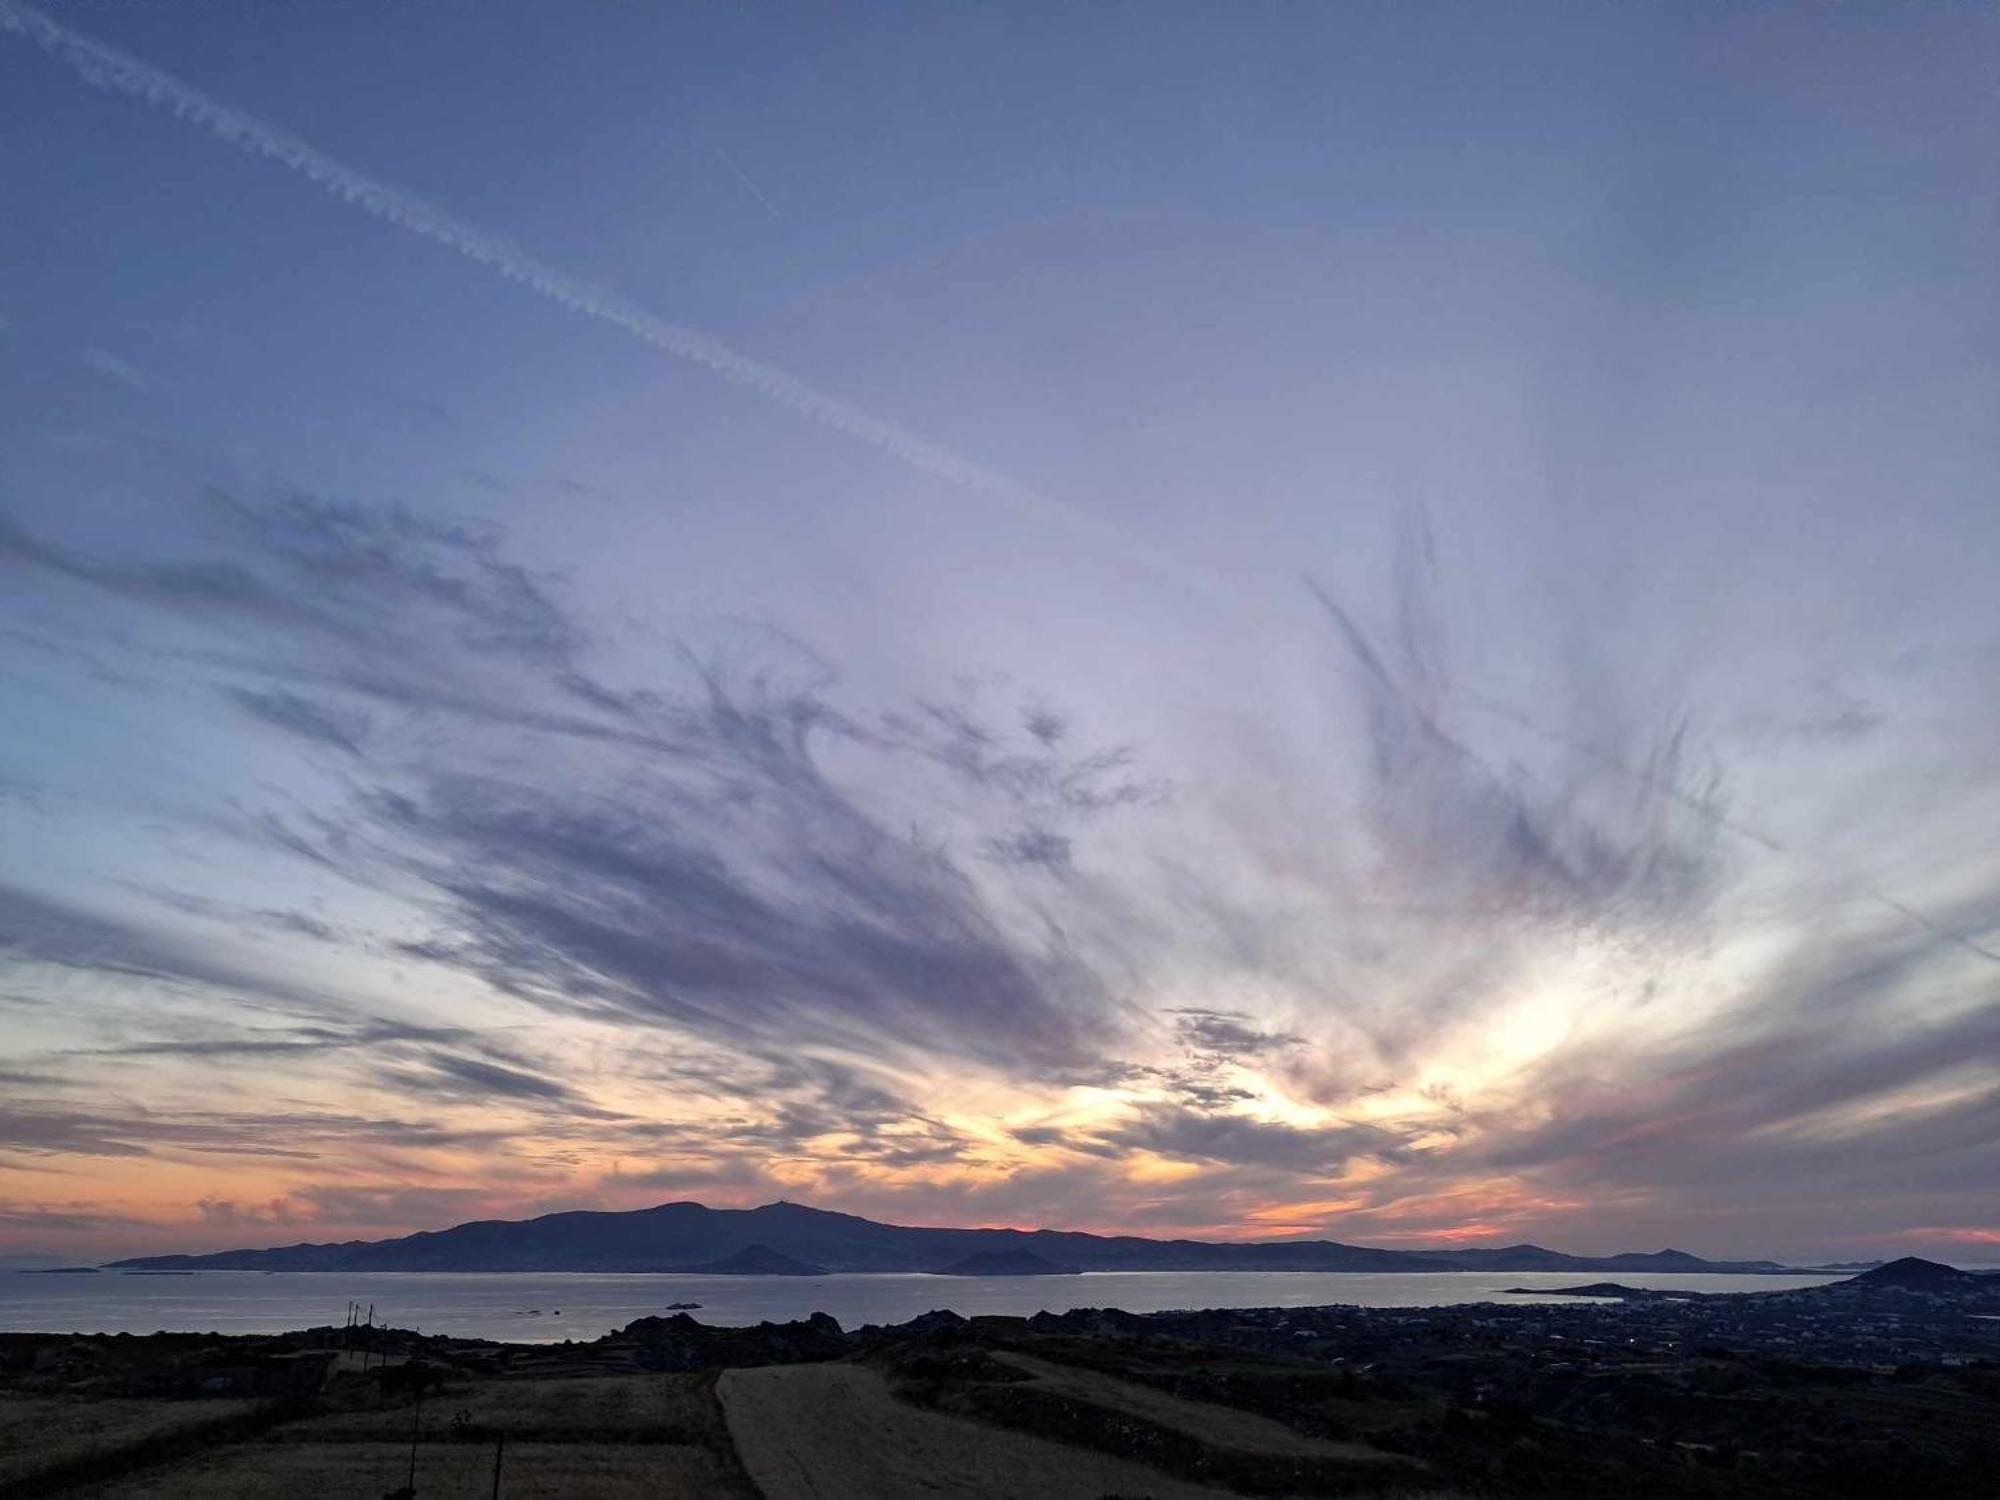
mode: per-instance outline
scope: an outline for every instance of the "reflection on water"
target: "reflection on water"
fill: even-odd
[[[1112,1306],[1135,1312],[1182,1308],[1327,1305],[1429,1306],[1505,1299],[1509,1287],[1552,1289],[1604,1279],[1598,1272],[1439,1273],[1113,1272],[1030,1278],[965,1278],[920,1274],[834,1275],[806,1278],[612,1274],[278,1273],[218,1271],[172,1276],[0,1273],[0,1330],[60,1332],[274,1332],[342,1322],[348,1300],[375,1305],[377,1322],[434,1333],[530,1342],[590,1339],[677,1302],[702,1304],[692,1316],[717,1325],[783,1321],[825,1310],[846,1326],[899,1322],[936,1307],[967,1314],[1017,1314]],[[1821,1284],[1836,1277],[1645,1274],[1620,1273],[1622,1284],[1661,1290],[1768,1291]]]

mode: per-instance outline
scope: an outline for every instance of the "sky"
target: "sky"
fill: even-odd
[[[566,1208],[796,1200],[895,1221],[1425,1245],[1518,1243],[1732,1255],[2000,1257],[2000,114],[1991,8],[1826,5],[658,6],[0,2],[0,1257],[11,1261],[372,1237]]]

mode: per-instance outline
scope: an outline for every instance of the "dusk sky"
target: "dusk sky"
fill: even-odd
[[[1537,1241],[1576,1251],[2000,1259],[2000,14],[1972,5],[567,5],[0,2],[0,1259],[354,1239],[563,1208],[796,1200],[890,1220],[1421,1245]]]

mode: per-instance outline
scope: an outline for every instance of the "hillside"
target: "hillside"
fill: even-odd
[[[961,1276],[1027,1276],[1077,1274],[1078,1267],[1056,1264],[1028,1250],[1018,1249],[980,1252],[941,1268],[937,1274]]]
[[[827,1274],[824,1267],[796,1259],[761,1243],[751,1245],[718,1261],[685,1268],[687,1274],[786,1276],[821,1276]]]
[[[1393,1272],[1474,1270],[1683,1271],[1759,1271],[1779,1269],[1771,1262],[1708,1262],[1673,1251],[1597,1258],[1566,1255],[1537,1246],[1438,1251],[1387,1250],[1320,1240],[1221,1242],[1099,1235],[1071,1231],[897,1226],[783,1201],[740,1211],[681,1201],[628,1212],[567,1212],[521,1221],[479,1221],[387,1240],[141,1257],[114,1263],[126,1270],[423,1271],[482,1272],[531,1271],[656,1272],[714,1271],[751,1250],[830,1272],[928,1272],[978,1255],[1028,1253],[1054,1265],[1084,1270]]]
[[[1944,1264],[1915,1257],[1906,1257],[1885,1264],[1835,1285],[1842,1290],[1875,1292],[1896,1291],[1951,1295],[1984,1294],[1995,1285],[1988,1278]]]

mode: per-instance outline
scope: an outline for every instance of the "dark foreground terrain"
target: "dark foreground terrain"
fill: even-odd
[[[413,1491],[421,1496],[699,1496],[881,1500],[940,1495],[1057,1500],[1150,1496],[1607,1497],[1980,1497],[2000,1495],[2000,1313],[1986,1279],[1953,1282],[1910,1271],[1800,1292],[1421,1309],[1264,1309],[1136,1315],[1110,1311],[967,1320],[937,1312],[896,1327],[843,1331],[830,1317],[747,1329],[710,1328],[682,1315],[642,1319],[595,1342],[531,1346],[326,1327],[277,1337],[0,1335],[0,1495],[378,1497]]]

